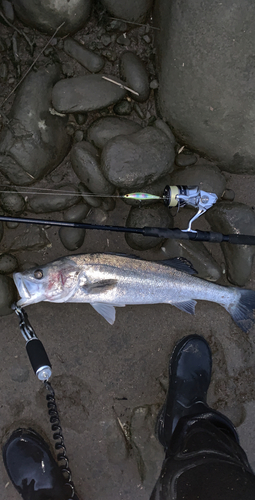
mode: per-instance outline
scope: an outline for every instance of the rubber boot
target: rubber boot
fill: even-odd
[[[234,439],[238,442],[238,436],[232,424],[229,419],[218,412],[208,407],[207,402],[207,393],[211,379],[212,359],[210,348],[208,344],[204,338],[198,335],[189,335],[181,340],[175,347],[170,360],[169,367],[169,386],[166,400],[158,416],[156,427],[156,433],[159,440],[167,453],[173,434],[177,424],[182,417],[191,417],[198,415],[213,422],[214,424],[232,435]]]
[[[60,468],[54,459],[47,444],[37,432],[31,429],[20,429],[13,432],[3,448],[3,458],[4,464],[11,481],[24,500],[69,500],[72,496],[72,488],[67,485]],[[77,496],[73,495],[74,500],[78,500]]]

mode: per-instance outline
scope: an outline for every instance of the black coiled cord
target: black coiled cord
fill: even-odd
[[[63,462],[64,460],[64,465],[60,466],[61,471],[65,480],[66,480],[65,486],[70,487],[71,491],[70,500],[74,498],[75,491],[70,468],[69,467],[69,461],[67,457],[66,451],[66,447],[64,443],[64,439],[61,426],[60,424],[60,420],[55,398],[55,393],[49,381],[44,382],[45,387],[48,392],[46,396],[48,411],[50,418],[51,428],[53,432],[53,439],[58,442],[55,443],[55,450],[60,451],[57,455],[57,460]]]

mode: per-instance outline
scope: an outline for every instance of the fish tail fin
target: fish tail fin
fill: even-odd
[[[255,310],[255,291],[250,290],[246,289],[238,289],[239,293],[238,300],[227,305],[224,305],[225,308],[230,314],[235,323],[246,333],[251,329],[255,322],[255,318],[254,314]]]

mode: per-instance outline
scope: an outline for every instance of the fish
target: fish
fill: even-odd
[[[191,314],[195,313],[196,300],[202,300],[214,302],[224,307],[229,313],[234,321],[244,332],[248,332],[254,323],[255,297],[255,291],[236,287],[219,285],[199,278],[195,276],[196,272],[189,261],[183,258],[177,258],[160,261],[150,261],[123,254],[96,253],[65,256],[45,265],[21,272],[17,272],[12,275],[20,297],[17,303],[19,307],[25,306],[43,301],[58,303],[68,302],[83,303],[88,303],[112,325],[116,315],[115,307],[122,307],[129,305],[166,303],[176,307],[182,311]]]

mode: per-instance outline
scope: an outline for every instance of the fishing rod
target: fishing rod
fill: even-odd
[[[226,235],[219,232],[193,230],[191,227],[193,222],[211,208],[218,198],[216,194],[200,190],[198,186],[170,186],[166,185],[162,197],[147,193],[130,193],[119,197],[120,198],[139,201],[140,202],[148,200],[162,200],[168,208],[190,206],[197,209],[197,213],[191,218],[188,224],[188,228],[184,230],[177,228],[171,229],[167,228],[149,227],[137,228],[121,226],[91,224],[80,222],[71,222],[31,218],[0,216],[0,221],[54,226],[84,229],[141,234],[144,236],[156,237],[160,238],[210,242],[213,243],[220,243],[224,242],[234,244],[251,245],[255,245],[255,236],[251,235],[237,234],[230,234]]]

